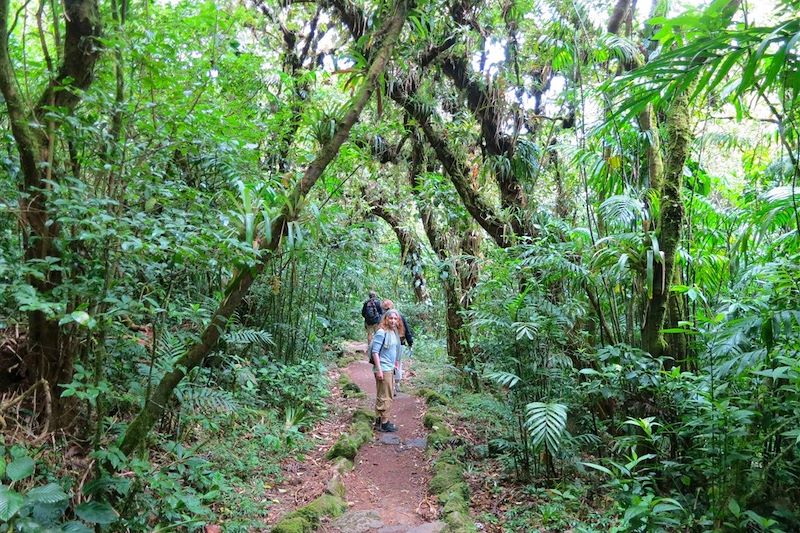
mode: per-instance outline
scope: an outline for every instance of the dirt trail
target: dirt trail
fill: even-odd
[[[445,524],[434,521],[438,513],[437,505],[427,494],[427,486],[431,476],[428,462],[425,455],[426,433],[421,421],[425,408],[423,399],[401,392],[394,399],[390,419],[399,427],[396,433],[375,433],[375,438],[360,449],[356,457],[354,470],[346,475],[344,481],[349,509],[344,515],[331,522],[323,524],[319,531],[328,532],[365,533],[369,532],[390,533],[428,533],[441,531]],[[366,343],[350,343],[347,348],[362,355],[361,359],[352,363],[344,370],[350,377],[368,396],[363,405],[373,409],[376,389],[371,365],[365,361]],[[409,387],[405,381],[400,388]]]

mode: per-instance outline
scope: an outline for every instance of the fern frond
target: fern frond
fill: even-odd
[[[265,347],[274,345],[271,334],[263,330],[244,329],[229,332],[224,337],[225,342],[232,344],[245,345],[252,345],[257,344]]]
[[[228,413],[236,411],[240,406],[233,396],[231,392],[203,386],[190,385],[186,387],[180,387],[176,392],[176,397],[181,405],[186,406],[195,410],[207,412],[224,412]]]

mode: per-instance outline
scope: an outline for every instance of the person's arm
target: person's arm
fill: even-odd
[[[382,329],[378,329],[373,338],[373,342],[371,348],[373,363],[377,369],[376,375],[378,380],[382,381],[384,378],[380,362],[380,352],[384,344],[386,332]]]
[[[405,340],[409,347],[413,347],[413,335],[412,331],[407,322],[404,316],[401,315],[403,325],[405,332]]]

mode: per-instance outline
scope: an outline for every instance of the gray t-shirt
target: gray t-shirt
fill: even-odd
[[[390,372],[394,369],[395,361],[399,358],[401,345],[399,337],[397,333],[391,330],[387,331],[383,329],[378,329],[373,338],[372,344],[370,348],[370,353],[374,355],[375,351],[380,353],[380,364],[382,372]],[[373,373],[378,371],[373,362]]]

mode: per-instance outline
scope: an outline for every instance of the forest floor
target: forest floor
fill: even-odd
[[[433,533],[443,530],[444,524],[436,520],[439,510],[435,500],[426,491],[431,477],[430,464],[425,452],[427,433],[421,421],[426,408],[424,400],[412,394],[414,372],[410,372],[393,402],[391,418],[398,428],[396,433],[375,432],[373,440],[360,448],[354,462],[354,469],[344,476],[348,509],[341,517],[323,522],[318,531],[356,533]],[[326,483],[330,476],[330,466],[324,455],[349,424],[349,416],[356,408],[373,408],[375,396],[375,384],[370,364],[365,361],[366,343],[351,342],[345,344],[344,358],[354,359],[346,368],[331,370],[332,391],[329,406],[331,415],[314,429],[313,434],[321,442],[300,461],[294,459],[283,464],[284,481],[271,489],[265,498],[272,503],[267,523],[273,524],[288,512],[312,500],[324,492]],[[340,372],[344,372],[367,394],[365,399],[344,398],[337,385]]]

